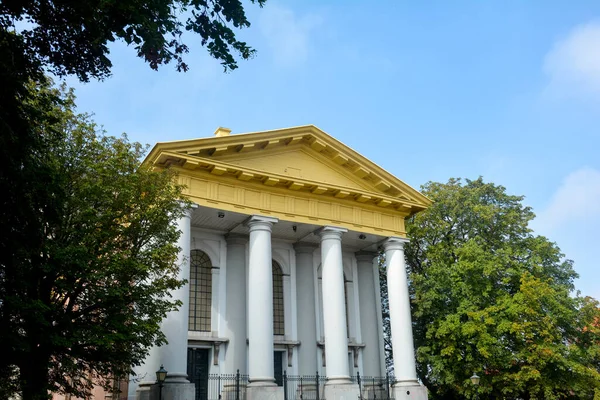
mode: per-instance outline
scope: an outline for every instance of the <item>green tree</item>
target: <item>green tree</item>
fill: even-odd
[[[427,183],[422,192],[435,202],[429,209],[410,218],[406,225],[410,241],[406,248],[407,270],[409,274],[419,377],[430,390],[433,398],[469,398],[475,394],[469,378],[475,372],[482,377],[478,392],[482,398],[560,399],[565,398],[593,398],[595,392],[600,394],[600,339],[598,325],[600,314],[598,302],[591,298],[582,298],[574,292],[573,280],[577,277],[570,260],[565,260],[558,247],[543,237],[534,235],[527,224],[535,217],[531,209],[523,205],[523,197],[508,195],[503,187],[484,182],[481,178],[473,181],[452,179],[445,183]]]
[[[45,210],[52,195],[51,186],[47,184],[50,179],[51,171],[43,161],[47,149],[54,147],[63,137],[57,129],[56,105],[60,100],[56,93],[47,90],[38,92],[29,83],[32,78],[44,78],[38,74],[38,69],[22,52],[22,38],[12,34],[4,35],[0,32],[0,137],[0,220],[0,398],[7,398],[19,388],[18,375],[15,364],[11,363],[12,351],[18,345],[17,326],[18,321],[12,320],[7,313],[7,307],[10,307],[10,274],[18,265],[22,256],[32,249],[39,249],[43,236],[43,226],[39,215]]]
[[[159,302],[154,305],[139,300],[143,295],[156,300],[177,283],[171,279],[173,247],[169,247],[176,235],[165,216],[176,217],[181,210],[170,199],[180,191],[169,185],[169,178],[136,167],[144,149],[123,139],[110,139],[94,134],[96,128],[88,117],[74,115],[72,95],[52,91],[42,72],[50,71],[59,76],[73,74],[83,81],[106,78],[111,72],[108,43],[119,40],[126,42],[154,69],[173,61],[180,72],[188,69],[184,57],[188,50],[182,35],[186,31],[200,36],[202,45],[229,71],[238,67],[237,59],[249,59],[255,50],[236,38],[234,30],[251,26],[240,0],[124,0],[120,1],[6,0],[0,3],[0,194],[0,397],[6,398],[16,390],[23,389],[25,398],[46,398],[48,388],[80,393],[85,391],[90,380],[76,373],[87,369],[94,375],[109,371],[118,374],[138,362],[147,346],[164,340],[157,327],[159,318],[175,304]],[[132,282],[156,281],[158,285],[151,289],[145,284],[117,285],[117,275]],[[121,225],[109,224],[111,215],[130,212],[121,217]],[[120,331],[113,326],[120,317],[130,331]],[[93,282],[101,283],[107,293],[91,292]],[[64,380],[64,373],[83,378],[81,382]],[[105,223],[111,225],[104,233],[91,228]],[[96,280],[89,282],[72,274],[79,272]],[[130,304],[131,315],[122,315],[124,309],[117,306]],[[98,253],[114,245],[111,257]],[[134,246],[145,238],[150,241],[139,249]],[[128,218],[142,218],[145,212],[147,221],[128,221]],[[160,235],[150,230],[163,224]],[[262,7],[266,0],[250,0]],[[115,296],[119,290],[122,301],[116,303]],[[122,268],[121,275],[111,269],[107,267]],[[87,347],[77,347],[77,343],[88,343]],[[69,322],[72,314],[82,315]],[[157,209],[166,214],[159,219]]]
[[[21,166],[27,164],[27,159],[44,141],[35,134],[38,125],[43,125],[46,117],[27,107],[26,100],[29,96],[28,81],[44,82],[43,72],[50,71],[60,77],[71,74],[83,81],[93,78],[102,79],[109,75],[112,66],[108,43],[120,40],[134,47],[135,52],[154,69],[174,61],[179,72],[189,69],[183,57],[189,50],[182,37],[184,31],[201,36],[201,43],[213,57],[220,61],[226,72],[238,67],[236,56],[243,59],[251,58],[256,52],[249,45],[237,39],[234,30],[249,27],[250,23],[240,0],[160,0],[153,1],[137,0],[104,1],[84,0],[78,1],[56,0],[3,0],[0,4],[0,150],[2,157],[1,192],[18,184],[21,179]],[[249,0],[262,7],[267,0]],[[13,209],[3,207],[1,212],[14,213]],[[0,242],[9,242],[10,238],[2,236]]]
[[[109,56],[108,43],[121,40],[133,46],[138,56],[144,59],[154,69],[175,60],[177,69],[184,71],[189,69],[183,58],[189,47],[182,40],[183,31],[188,31],[200,35],[202,44],[214,58],[220,61],[226,71],[237,68],[236,54],[243,59],[249,59],[256,51],[244,42],[237,39],[232,28],[245,28],[251,26],[240,0],[158,0],[154,1],[138,0],[104,1],[84,0],[78,1],[56,0],[5,0],[0,3],[0,29],[3,36],[14,31],[22,40],[22,51],[32,63],[48,68],[57,75],[76,74],[82,81],[87,81],[89,77],[102,78],[108,75],[112,66]],[[266,0],[249,0],[262,7]]]
[[[182,41],[184,31],[200,36],[202,46],[229,71],[238,68],[236,56],[243,59],[250,59],[256,52],[248,44],[237,39],[234,30],[250,27],[241,0],[134,0],[104,1],[84,0],[78,1],[56,0],[3,0],[0,4],[0,140],[4,183],[9,187],[17,185],[20,178],[19,173],[7,167],[26,163],[27,151],[33,151],[43,141],[33,133],[44,122],[36,111],[27,108],[25,100],[28,96],[28,81],[44,82],[43,72],[50,71],[60,77],[71,74],[84,81],[94,78],[101,79],[110,75],[111,65],[108,43],[120,40],[134,47],[135,53],[155,69],[164,64],[175,62],[177,70],[185,71],[189,68],[184,59],[189,47]],[[249,0],[262,7],[267,0]],[[3,207],[2,212],[14,212]],[[0,241],[10,240],[0,236]]]
[[[188,205],[171,173],[154,171],[138,164],[146,149],[138,143],[129,143],[126,137],[117,138],[105,136],[88,116],[75,114],[73,91],[53,89],[47,85],[29,88],[36,96],[28,99],[29,106],[45,115],[47,124],[39,127],[40,137],[49,138],[44,146],[31,153],[32,160],[27,166],[29,195],[21,199],[27,212],[26,229],[14,229],[24,241],[13,240],[3,253],[0,274],[0,370],[13,373],[0,376],[3,398],[16,391],[21,391],[24,400],[47,399],[50,391],[68,393],[83,397],[92,388],[92,379],[128,375],[132,366],[141,364],[150,345],[165,343],[165,338],[160,329],[160,322],[168,312],[180,306],[167,295],[184,283],[177,279],[178,230],[174,222]]]

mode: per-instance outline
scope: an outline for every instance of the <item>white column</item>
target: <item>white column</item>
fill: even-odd
[[[189,283],[187,283],[171,293],[173,300],[180,300],[182,304],[178,311],[168,313],[162,324],[162,331],[166,336],[168,343],[159,348],[160,360],[164,367],[168,372],[168,376],[187,376],[187,357],[189,302]],[[190,275],[191,219],[192,209],[188,209],[185,215],[177,221],[178,228],[181,232],[177,245],[181,249],[178,258],[179,270],[178,279],[189,281]],[[157,364],[156,369],[161,366]]]
[[[377,302],[380,301],[379,290],[376,290],[374,279],[374,260],[377,254],[370,252],[361,251],[356,253],[358,276],[358,285],[360,301],[359,307],[360,311],[360,315],[362,342],[366,344],[362,351],[363,359],[363,374],[366,376],[383,376],[380,366],[380,350],[379,333],[382,328],[379,324]]]
[[[318,232],[321,238],[321,252],[323,296],[323,309],[325,342],[326,370],[329,385],[344,384],[349,383],[348,346],[345,305],[344,286],[344,280],[341,243],[342,234],[348,231],[346,229],[326,226],[322,228]]]
[[[397,385],[413,385],[418,384],[415,361],[410,302],[407,276],[405,267],[404,244],[409,241],[406,239],[393,237],[386,240],[383,244],[386,256],[388,293],[393,355],[394,361],[394,372]]]
[[[259,216],[252,216],[247,223],[250,231],[249,236],[249,258],[248,301],[249,313],[248,317],[249,349],[249,380],[251,386],[275,386],[273,352],[273,311],[272,304],[273,298],[271,236],[272,225],[279,221],[275,218]]]
[[[318,368],[317,351],[316,319],[315,310],[315,279],[313,263],[313,254],[316,249],[315,245],[307,243],[299,243],[294,246],[296,254],[297,300],[298,332],[298,339],[301,343],[298,351],[299,371],[299,375],[314,375]]]

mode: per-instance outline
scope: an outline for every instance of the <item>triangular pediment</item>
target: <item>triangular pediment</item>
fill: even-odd
[[[334,163],[330,160],[306,145],[301,145],[294,146],[227,156],[214,158],[217,160],[242,167],[269,173],[298,178],[316,183],[340,186],[361,190],[380,192],[377,188]]]
[[[307,192],[313,194],[354,200],[361,203],[393,208],[409,214],[425,209],[431,201],[414,189],[361,155],[314,126],[313,125],[270,131],[156,144],[144,162],[159,167],[174,166],[195,173],[208,173],[220,176],[229,176],[245,182],[255,183],[259,182],[269,187]]]

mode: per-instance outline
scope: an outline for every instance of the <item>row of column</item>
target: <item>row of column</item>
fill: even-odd
[[[313,255],[318,246],[314,244],[301,242],[294,245],[296,261],[296,280],[297,288],[301,288],[296,299],[297,311],[297,339],[308,346],[300,346],[298,353],[298,374],[303,375],[313,375],[318,366],[318,354],[315,347],[310,345],[317,343],[318,338],[317,319],[315,314],[316,304],[315,288],[319,287],[315,285],[316,271],[314,267]],[[359,307],[361,338],[365,346],[362,350],[362,360],[364,374],[370,376],[378,376],[384,373],[384,355],[380,337],[381,331],[375,327],[381,326],[380,317],[381,309],[376,305],[379,300],[379,281],[374,277],[378,273],[374,264],[376,253],[367,251],[360,251],[354,254],[357,260],[359,303],[355,306]],[[326,287],[326,298],[329,299],[329,288]]]
[[[272,273],[271,233],[273,225],[279,221],[274,217],[252,216],[247,223],[249,232],[248,312],[248,337],[249,341],[248,366],[250,384],[254,386],[274,386],[273,342]],[[342,228],[326,226],[319,230],[322,268],[322,280],[327,292],[323,299],[323,314],[328,385],[350,383],[348,359],[348,344],[345,305],[342,253],[342,236],[347,230]],[[413,384],[417,382],[409,296],[404,257],[404,238],[389,238],[383,244],[386,256],[388,291],[395,373],[398,384]],[[183,304],[179,311],[170,313],[164,321],[162,329],[169,343],[155,350],[157,354],[152,354],[146,362],[148,376],[152,373],[160,361],[173,377],[185,376],[187,365],[187,342],[189,298],[187,284],[174,293],[174,298],[181,300]],[[189,275],[189,259],[185,255],[189,254],[191,235],[191,211],[177,223],[182,233],[178,243],[181,250],[179,277],[187,279]],[[299,324],[310,324],[305,331],[316,332],[314,315],[301,313]],[[298,303],[302,309],[314,310],[314,296],[299,296]],[[298,261],[304,263],[303,257],[312,257],[312,247],[296,246]],[[298,276],[298,283],[304,287],[313,287],[312,282],[302,282],[312,276]],[[301,365],[316,365],[316,359],[299,360]],[[313,357],[307,352],[303,352],[307,358]],[[375,330],[378,324],[371,325]]]
[[[249,230],[249,274],[248,290],[249,312],[251,316],[248,320],[249,350],[248,370],[250,385],[257,386],[275,385],[272,355],[273,351],[272,269],[271,236],[272,226],[278,219],[253,215],[247,223]],[[325,356],[327,360],[327,383],[333,385],[350,383],[348,359],[348,340],[346,319],[342,254],[342,236],[347,230],[342,228],[326,226],[319,230],[321,255],[323,289],[328,291],[323,300],[323,314],[325,341]],[[386,255],[388,290],[395,372],[397,383],[410,385],[417,383],[408,285],[404,259],[404,244],[407,239],[397,238],[389,238],[383,244]],[[314,310],[314,296],[302,296],[299,300],[299,308]],[[303,318],[304,313],[300,313],[300,324],[310,324],[304,332],[315,332],[314,319],[310,314]],[[313,251],[297,245],[296,249],[299,258],[308,257]],[[301,365],[315,365],[314,360],[300,360]],[[308,276],[298,276],[298,283],[302,286],[302,281],[312,278]],[[312,282],[306,282],[307,287],[313,287]],[[304,357],[312,357],[305,352]],[[310,260],[297,260],[301,263]],[[374,323],[373,330],[379,325]]]

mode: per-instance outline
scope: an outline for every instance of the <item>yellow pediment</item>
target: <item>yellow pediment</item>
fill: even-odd
[[[214,158],[217,160],[245,168],[249,168],[266,173],[272,173],[290,177],[291,179],[298,178],[314,182],[339,186],[368,191],[377,189],[365,181],[344,170],[343,168],[309,147],[301,145],[297,145],[264,150],[242,154],[236,154]]]
[[[144,162],[159,168],[178,168],[183,183],[196,179],[203,182],[218,182],[224,187],[231,187],[231,198],[243,199],[247,190],[248,196],[254,196],[253,191],[260,193],[271,193],[275,196],[289,196],[300,199],[313,199],[342,207],[349,206],[357,210],[354,215],[381,210],[383,217],[395,215],[404,217],[424,209],[432,202],[414,189],[361,155],[314,126],[310,125],[271,131],[231,135],[227,129],[219,128],[214,137],[156,144]],[[211,193],[216,196],[216,189],[207,189],[196,186],[198,190],[191,190],[189,194],[198,201],[208,201]],[[263,205],[262,210],[270,211]]]

